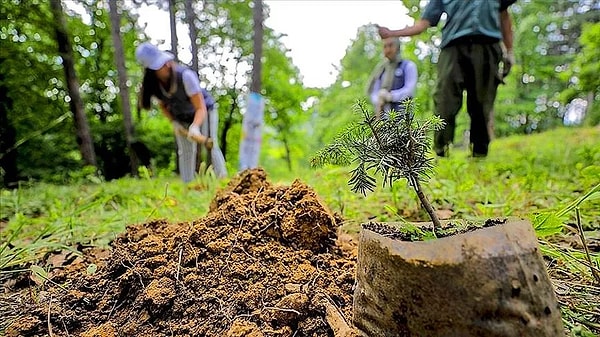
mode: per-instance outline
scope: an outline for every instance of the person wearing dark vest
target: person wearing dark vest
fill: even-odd
[[[150,43],[146,42],[140,44],[136,49],[136,58],[145,68],[141,92],[141,106],[146,109],[150,109],[152,96],[158,99],[161,112],[171,121],[177,142],[179,171],[182,180],[187,183],[193,180],[196,172],[197,144],[191,137],[201,136],[200,127],[215,103],[214,99],[205,89],[201,88],[198,76],[194,71],[175,62],[173,54],[160,50]]]
[[[473,157],[487,157],[491,134],[490,126],[493,118],[493,108],[498,86],[508,74],[514,62],[512,23],[507,8],[517,0],[430,0],[424,10],[420,19],[411,26],[397,30],[391,30],[385,27],[379,27],[379,33],[382,38],[395,37],[414,36],[439,23],[445,13],[445,23],[442,29],[441,49],[437,65],[438,73],[437,86],[434,95],[435,114],[445,121],[445,128],[434,133],[434,148],[438,156],[448,156],[449,145],[453,142],[456,116],[463,105],[463,91],[467,92],[467,111],[471,119],[470,134],[470,144]]]
[[[387,38],[383,40],[383,52],[384,58],[374,69],[370,79],[367,93],[374,107],[376,116],[386,119],[391,109],[402,114],[406,108],[403,102],[414,97],[418,75],[417,67],[414,62],[401,58],[400,53],[400,42],[398,38]]]

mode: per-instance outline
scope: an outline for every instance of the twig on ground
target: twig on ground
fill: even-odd
[[[179,252],[178,261],[177,269],[176,273],[176,277],[175,277],[178,282],[179,280],[179,276],[181,264],[183,249],[183,247],[182,247]]]
[[[256,216],[257,218],[256,210],[255,205],[256,207],[256,201],[258,197],[263,190],[263,186],[261,186],[258,191],[257,191],[255,196],[252,202],[252,212],[255,218]]]
[[[47,324],[48,328],[48,333],[50,337],[54,337],[53,330],[52,332],[51,315],[51,309],[52,295],[50,295],[50,297],[48,305]]]
[[[590,269],[593,276],[596,281],[597,284],[600,284],[600,275],[596,269],[596,267],[591,259],[589,251],[589,247],[587,245],[583,229],[581,222],[580,212],[579,207],[576,207],[575,210],[576,211],[577,223],[578,233],[582,242],[588,263],[590,264]]]
[[[262,310],[272,310],[286,312],[290,312],[294,313],[298,315],[301,315],[301,313],[296,310],[292,309],[282,308],[266,306],[262,308],[264,309]]]

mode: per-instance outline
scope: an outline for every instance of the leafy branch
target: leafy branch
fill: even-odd
[[[388,118],[382,119],[378,118],[367,108],[367,104],[363,99],[354,104],[354,112],[361,114],[361,120],[350,124],[345,131],[336,136],[332,143],[317,152],[311,160],[312,167],[320,167],[326,164],[343,165],[355,165],[348,183],[353,191],[364,195],[368,192],[372,192],[376,186],[376,180],[374,176],[380,174],[383,178],[383,187],[390,186],[397,180],[406,179],[413,188],[436,228],[441,226],[433,207],[423,192],[421,182],[428,181],[433,170],[433,158],[429,156],[431,144],[427,136],[428,132],[434,130],[440,130],[444,125],[442,120],[435,116],[425,120],[414,120],[415,104],[414,100],[406,100],[403,104],[404,112],[390,112]]]

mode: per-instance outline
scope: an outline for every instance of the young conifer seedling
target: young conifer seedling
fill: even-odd
[[[424,193],[420,183],[429,180],[433,167],[433,158],[429,156],[431,147],[428,137],[428,132],[442,129],[444,125],[442,120],[435,116],[422,120],[415,120],[415,101],[408,100],[404,102],[405,112],[401,113],[393,111],[385,118],[379,119],[368,109],[366,101],[358,101],[353,109],[363,117],[358,121],[351,123],[346,130],[335,137],[333,142],[317,152],[311,160],[312,167],[320,167],[326,164],[343,165],[356,165],[351,171],[351,176],[348,183],[352,191],[366,195],[367,191],[372,192],[376,186],[376,175],[380,174],[383,178],[383,187],[392,186],[395,181],[406,179],[417,195],[421,203],[431,218],[435,230],[440,228],[441,224],[432,205]]]

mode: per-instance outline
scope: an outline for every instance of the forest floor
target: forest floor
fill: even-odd
[[[23,273],[17,278],[4,278],[2,286],[11,292],[2,294],[2,315],[13,322],[5,331],[6,336],[260,336],[329,336],[333,332],[326,316],[327,308],[338,308],[340,316],[349,321],[351,314],[356,246],[350,239],[340,245],[337,239],[337,229],[341,221],[324,206],[311,188],[297,180],[290,186],[274,186],[267,182],[265,171],[250,170],[233,181],[216,195],[206,216],[193,222],[172,224],[160,221],[129,226],[126,231],[112,242],[110,250],[85,249],[82,257],[71,254],[48,255],[45,263],[58,267],[47,275]]]
[[[343,219],[325,206],[312,188],[298,180],[286,187],[270,184],[262,168],[247,171],[231,180],[227,186],[215,194],[206,216],[190,222],[172,223],[163,220],[131,225],[110,244],[110,249],[80,246],[81,254],[63,251],[47,255],[42,263],[50,272],[34,269],[30,272],[0,274],[0,315],[3,319],[0,328],[8,336],[206,336],[251,337],[352,336],[354,332],[344,331],[351,320],[357,244],[356,237],[340,232]],[[585,284],[561,265],[549,263],[549,270],[562,310],[569,310],[583,301],[600,303],[598,288]],[[588,328],[600,323],[600,318],[591,315]]]

